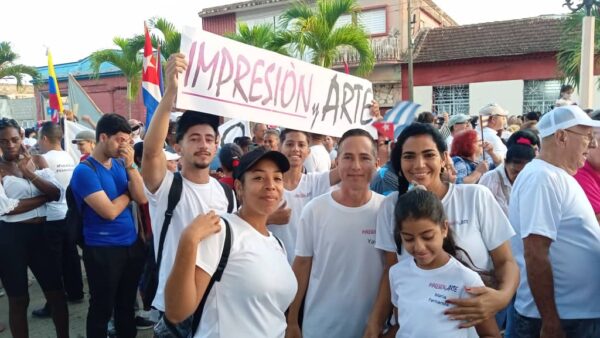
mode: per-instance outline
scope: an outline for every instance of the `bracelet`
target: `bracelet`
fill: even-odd
[[[35,177],[29,181],[32,183],[40,177],[36,175],[35,176]]]

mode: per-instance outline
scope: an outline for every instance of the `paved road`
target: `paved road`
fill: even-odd
[[[33,285],[29,288],[30,298],[29,314],[28,318],[29,322],[29,332],[31,338],[52,338],[56,337],[53,324],[51,319],[40,319],[31,317],[31,310],[41,307],[45,302],[43,294],[35,279]],[[81,338],[85,337],[85,325],[88,306],[87,301],[79,304],[69,304],[70,326],[70,337],[75,338]],[[8,325],[8,301],[6,295],[0,298],[0,322]],[[152,338],[152,330],[138,331],[138,337],[143,338]],[[8,326],[5,332],[0,333],[0,338],[7,338],[11,336]],[[86,286],[84,288],[87,292],[87,280],[83,279]]]

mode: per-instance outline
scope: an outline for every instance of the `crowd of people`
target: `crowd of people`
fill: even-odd
[[[52,317],[57,337],[69,337],[68,303],[89,300],[86,337],[135,337],[139,327],[154,328],[155,337],[368,337],[600,337],[600,306],[595,293],[600,274],[600,151],[595,128],[600,128],[600,114],[585,112],[563,96],[551,112],[513,117],[498,104],[488,104],[472,116],[423,113],[393,141],[359,128],[346,131],[340,138],[254,123],[252,137],[238,137],[233,143],[220,144],[219,117],[208,112],[185,111],[175,122],[170,118],[177,94],[177,78],[188,67],[184,55],[176,54],[167,60],[165,93],[149,125],[114,114],[104,114],[95,125],[95,132],[83,131],[72,140],[82,154],[78,164],[66,151],[61,126],[47,122],[26,134],[14,120],[0,119],[0,277],[9,302],[9,323],[12,337],[28,337],[28,268],[43,289],[47,305],[33,312],[38,317]],[[89,295],[85,295],[78,245],[87,277]],[[377,102],[372,102],[372,120],[382,119]]]

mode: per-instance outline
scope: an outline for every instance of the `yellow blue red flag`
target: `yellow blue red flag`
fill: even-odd
[[[58,124],[59,118],[63,111],[62,101],[55,71],[50,50],[48,48],[47,52],[48,60],[48,80],[49,102],[49,113],[51,116],[51,121]]]

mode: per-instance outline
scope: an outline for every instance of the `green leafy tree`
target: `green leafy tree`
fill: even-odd
[[[238,28],[236,33],[231,33],[224,35],[227,37],[236,41],[240,42],[260,48],[272,51],[287,56],[288,52],[286,48],[280,44],[276,33],[275,28],[272,24],[265,23],[249,27],[246,23],[242,22],[238,24]]]
[[[0,79],[12,77],[16,78],[16,84],[18,88],[22,87],[23,83],[23,79],[24,75],[28,75],[32,77],[34,81],[39,79],[39,75],[36,68],[20,64],[15,64],[15,61],[20,57],[17,53],[13,51],[9,42],[3,41],[0,44]]]
[[[557,62],[558,68],[562,76],[562,79],[565,83],[573,85],[576,89],[579,85],[580,75],[581,51],[581,40],[582,22],[585,15],[585,10],[581,10],[571,14],[564,20],[559,51],[557,55]],[[594,66],[600,65],[598,56],[600,53],[600,15],[597,7],[591,11],[595,17],[595,23],[594,60]]]
[[[164,60],[167,60],[170,55],[176,53],[180,52],[181,38],[181,34],[172,23],[163,18],[153,18],[149,20],[149,29],[157,29],[162,33],[163,37],[162,39],[157,37],[156,35],[152,35],[152,43],[155,48],[158,46],[158,42],[160,42],[160,50]]]
[[[374,66],[375,60],[370,44],[369,37],[365,30],[358,22],[359,6],[356,0],[317,0],[315,8],[307,2],[297,2],[281,15],[281,32],[278,36],[276,43],[282,45],[286,45],[299,53],[301,57],[310,54],[311,63],[330,68],[340,51],[339,47],[345,46],[353,48],[358,52],[360,61],[356,73],[363,76],[371,72]],[[336,26],[338,19],[345,14],[351,15],[352,19],[348,24]]]
[[[142,56],[139,52],[144,47],[144,41],[137,38],[128,39],[119,37],[115,37],[112,42],[120,48],[119,50],[111,49],[100,50],[95,52],[90,56],[92,72],[94,77],[98,77],[101,65],[106,62],[111,64],[121,70],[127,81],[127,98],[129,102],[128,113],[128,117],[131,118],[131,104],[136,99],[140,89],[143,64]]]

